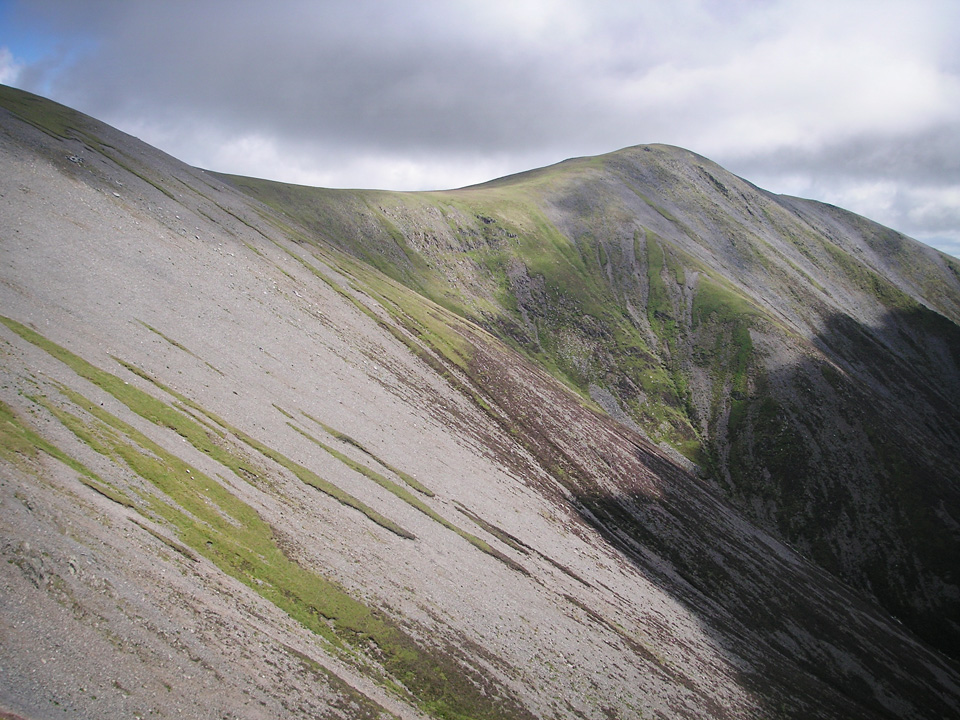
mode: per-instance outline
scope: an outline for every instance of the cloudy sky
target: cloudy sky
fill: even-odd
[[[576,156],[597,154],[640,143],[665,142],[694,150],[766,189],[828,201],[865,215],[960,257],[960,1],[944,0],[344,0],[0,0],[0,82],[45,95],[107,121],[196,166],[311,185],[400,189],[436,189],[462,186]]]

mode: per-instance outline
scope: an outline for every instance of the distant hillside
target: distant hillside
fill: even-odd
[[[655,146],[574,161],[467,189],[418,194],[310,189],[224,176],[192,168],[98,121],[29,93],[0,87],[0,569],[0,711],[25,717],[446,718],[928,718],[960,715],[957,618],[958,277],[956,261],[839,209],[765,193],[684,150]]]
[[[960,595],[957,575],[960,541],[960,261],[858,216],[820,203],[766,193],[692,152],[665,146],[643,146],[554,166],[451,192],[399,193],[313,189],[244,178],[224,178],[306,228],[305,242],[331,243],[496,335],[620,421],[686,456],[750,518],[851,584],[876,596],[893,613],[929,641],[960,658]]]

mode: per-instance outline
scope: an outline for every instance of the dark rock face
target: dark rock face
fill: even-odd
[[[824,718],[949,717],[960,713],[957,569],[960,447],[960,264],[839,208],[766,194],[701,157],[654,145],[583,159],[452,192],[414,194],[301,188],[198,171],[87,117],[24,93],[0,87],[0,555],[0,631],[0,710],[29,717],[176,714],[277,718],[770,717]]]

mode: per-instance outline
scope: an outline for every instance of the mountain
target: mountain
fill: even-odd
[[[648,146],[582,159],[453,192],[408,194],[322,190],[241,178],[224,178],[308,230],[497,336],[611,415],[661,445],[684,454],[749,519],[879,602],[928,641],[960,657],[960,595],[958,591],[960,495],[960,262],[870,221],[828,205],[766,193],[701,157],[677,148]]]
[[[837,208],[763,192],[696,155],[663,146],[633,148],[445,193],[396,193],[302,188],[199,171],[83,114],[21,91],[0,87],[0,552],[0,711],[23,718],[165,716],[272,718],[949,717],[960,712],[956,568],[960,267],[953,259]]]

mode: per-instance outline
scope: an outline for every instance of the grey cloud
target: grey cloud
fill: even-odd
[[[774,167],[785,173],[800,173],[814,177],[846,177],[852,179],[897,180],[903,182],[927,184],[948,184],[960,181],[960,122],[939,124],[914,133],[902,133],[883,135],[870,135],[827,142],[816,148],[787,147],[759,155],[738,156],[732,152],[725,160],[745,173],[767,171]]]
[[[955,254],[960,246],[960,123],[939,125],[919,133],[860,137],[828,143],[813,149],[788,148],[760,155],[717,157],[717,161],[742,176],[756,180],[769,189],[802,194],[833,203],[862,214]],[[802,186],[796,187],[799,177]]]
[[[274,174],[295,168],[297,178],[310,177],[309,157],[315,158],[315,175],[335,184],[357,184],[354,175],[338,181],[335,167],[372,171],[368,187],[405,178],[421,187],[438,187],[424,178],[433,170],[457,184],[478,181],[477,167],[510,171],[644,142],[669,142],[702,153],[750,179],[804,176],[810,189],[824,188],[833,197],[854,196],[853,188],[880,181],[902,185],[897,207],[885,205],[889,218],[953,218],[956,208],[942,191],[940,205],[909,213],[910,189],[951,187],[960,173],[960,86],[955,39],[960,13],[952,0],[813,2],[809,0],[679,0],[675,3],[595,3],[584,0],[490,0],[486,2],[274,1],[266,11],[262,2],[211,0],[157,2],[104,0],[68,3],[36,0],[18,5],[16,19],[64,39],[65,53],[22,68],[18,83],[128,129],[195,165],[216,160],[235,173]],[[245,158],[256,157],[260,165],[243,166]]]
[[[469,143],[482,150],[497,150],[565,136],[564,118],[579,116],[577,125],[583,126],[583,108],[577,97],[581,81],[562,48],[534,53],[512,39],[508,28],[472,30],[461,25],[445,3],[413,4],[410,10],[375,19],[371,10],[346,3],[303,4],[303,13],[280,13],[254,21],[228,3],[200,3],[184,16],[157,11],[158,5],[131,4],[111,18],[101,13],[94,25],[102,36],[98,51],[85,57],[54,80],[57,93],[116,116],[147,113],[170,117],[199,113],[238,132],[264,130],[307,138],[321,135],[330,143],[348,143],[374,147],[449,150]],[[393,5],[376,5],[385,14]]]

